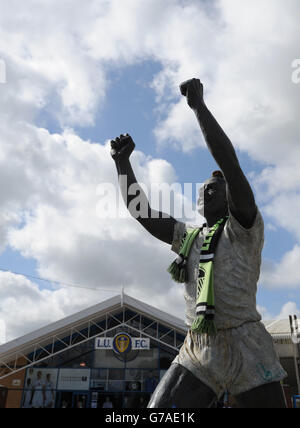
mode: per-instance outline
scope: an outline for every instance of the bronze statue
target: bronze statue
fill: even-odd
[[[152,395],[148,408],[207,408],[227,391],[233,395],[241,408],[282,408],[286,406],[280,381],[287,377],[278,360],[271,337],[265,329],[256,308],[257,283],[259,278],[264,235],[263,219],[256,205],[252,190],[242,170],[231,142],[205,104],[203,93],[203,86],[199,79],[192,79],[180,84],[180,91],[195,114],[209,149],[221,171],[214,172],[211,178],[206,181],[199,195],[198,206],[207,221],[206,227],[202,228],[194,243],[187,262],[188,279],[185,285],[186,313],[186,323],[190,328],[184,344],[178,355]],[[140,191],[139,199],[147,209],[147,215],[134,216],[153,236],[172,246],[172,250],[179,254],[182,241],[186,235],[187,227],[184,223],[152,210],[144,192],[138,185],[129,159],[135,147],[132,138],[127,134],[122,135],[111,142],[111,153],[117,168],[121,190],[124,199],[130,211],[130,202],[137,196],[128,194],[129,187],[134,183]],[[196,316],[197,287],[198,275],[197,268],[203,244],[211,229],[221,217],[227,219],[214,255],[215,315],[216,334],[211,336],[194,332],[192,326]]]

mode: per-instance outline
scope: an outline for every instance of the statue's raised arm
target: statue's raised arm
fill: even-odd
[[[130,162],[130,157],[135,148],[135,143],[129,134],[121,135],[114,140],[111,141],[111,155],[115,162],[119,178],[119,182],[123,199],[131,215],[151,234],[162,241],[171,245],[173,240],[174,228],[176,223],[175,219],[160,212],[157,212],[151,208],[146,195],[141,186],[138,184]],[[137,196],[139,200],[139,204],[141,209],[137,210],[135,204],[133,203]]]
[[[227,196],[229,208],[231,212],[243,227],[250,228],[253,224],[257,210],[253,193],[249,183],[241,168],[235,151],[231,142],[223,130],[209,110],[204,102],[203,85],[199,79],[191,79],[181,84],[180,88],[182,95],[186,96],[188,104],[194,112],[202,131],[208,147],[215,160],[223,173],[227,187]],[[209,213],[206,217],[209,222]],[[215,191],[212,187],[211,192]],[[216,220],[213,218],[212,223]]]

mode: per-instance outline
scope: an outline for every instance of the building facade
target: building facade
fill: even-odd
[[[124,295],[109,300],[101,304],[12,342],[0,347],[0,407],[15,408],[138,408],[146,407],[153,391],[177,354],[185,338],[186,328],[182,321],[150,306]]]
[[[0,346],[0,408],[142,408],[147,406],[151,395],[160,380],[178,353],[187,333],[187,329],[183,321],[126,295],[113,298],[93,307],[4,345]],[[298,347],[293,344],[289,330],[288,320],[265,323],[272,336],[283,366],[288,373],[288,377],[285,381],[285,388],[288,404],[291,405],[292,397],[298,391],[296,367],[299,358]]]

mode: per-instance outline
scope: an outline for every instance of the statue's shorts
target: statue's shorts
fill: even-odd
[[[237,328],[223,330],[219,330],[216,336],[208,339],[206,335],[199,335],[190,331],[187,336],[178,356],[175,358],[174,362],[183,366],[191,372],[200,380],[214,391],[219,398],[226,391],[235,396],[248,391],[265,384],[282,380],[288,375],[281,366],[275,350],[272,338],[261,322],[248,322]]]

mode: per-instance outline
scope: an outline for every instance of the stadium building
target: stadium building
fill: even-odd
[[[142,408],[146,406],[153,391],[177,354],[184,341],[187,329],[183,321],[133,298],[122,294],[90,308],[13,341],[0,346],[0,408]],[[287,379],[285,389],[290,404],[292,395],[297,393],[297,380],[295,362],[295,347],[291,340],[288,321],[275,321],[265,325],[272,335],[280,356],[282,364],[289,375]]]

